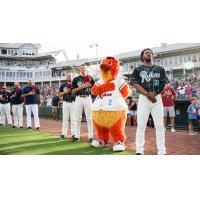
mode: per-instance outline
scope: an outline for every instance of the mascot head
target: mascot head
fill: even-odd
[[[116,79],[117,75],[119,71],[119,62],[116,58],[112,57],[106,57],[105,60],[104,58],[100,64],[100,73],[102,78],[104,82],[106,82]]]

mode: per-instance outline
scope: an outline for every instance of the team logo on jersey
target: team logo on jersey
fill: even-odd
[[[150,82],[152,78],[160,78],[160,74],[158,73],[156,73],[150,72],[148,75],[146,71],[142,71],[141,70],[140,75],[142,78],[142,82],[143,84],[146,80],[146,82]]]
[[[68,89],[66,88],[68,87],[64,87],[63,90],[65,92],[67,92]]]
[[[77,83],[78,88],[79,86],[80,88],[83,84],[83,82],[79,81]]]
[[[112,105],[112,99],[109,99],[108,104],[108,105]]]
[[[106,96],[112,96],[112,93],[107,93],[105,92],[99,95],[100,99],[102,99]]]

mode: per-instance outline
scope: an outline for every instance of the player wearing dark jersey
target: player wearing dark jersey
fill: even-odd
[[[166,154],[165,141],[165,133],[163,119],[164,118],[163,113],[163,108],[162,99],[160,94],[165,86],[169,82],[165,72],[164,68],[157,66],[153,64],[153,51],[150,49],[144,49],[141,53],[141,61],[144,63],[133,71],[131,83],[136,89],[138,93],[140,93],[138,104],[137,115],[137,122],[138,124],[136,134],[136,154],[140,155],[144,153],[144,134],[150,112],[153,118],[155,124],[156,130],[156,139],[158,151],[160,155]]]

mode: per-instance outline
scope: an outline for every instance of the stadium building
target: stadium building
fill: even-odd
[[[78,67],[85,62],[89,67],[89,72],[94,78],[98,78],[98,65],[102,58],[86,59],[68,60],[66,53],[62,50],[42,53],[40,44],[22,43],[0,43],[0,82],[9,85],[16,81],[23,83],[27,82],[28,79],[32,79],[37,85],[41,86],[46,85],[51,86],[55,85],[59,86],[65,79],[66,73],[72,72],[76,75],[79,71]],[[178,79],[182,77],[186,74],[196,76],[200,76],[200,43],[180,43],[169,45],[162,43],[160,47],[151,48],[154,53],[154,63],[164,67],[168,75],[169,79],[177,78]],[[124,75],[128,78],[130,77],[134,69],[141,64],[140,57],[141,50],[134,51],[113,55],[119,59],[122,67],[121,72]]]

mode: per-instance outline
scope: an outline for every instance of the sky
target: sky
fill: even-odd
[[[43,52],[62,49],[65,50],[69,59],[76,59],[77,55],[81,58],[96,58],[96,48],[90,48],[90,44],[98,44],[98,55],[99,57],[117,54],[144,48],[158,46],[162,43],[199,42],[200,30],[198,27],[199,21],[199,7],[196,0],[184,1],[173,0],[163,1],[153,0],[149,1],[145,0],[140,1],[134,0],[74,0],[51,0],[47,1],[43,0],[20,0],[16,1],[12,0],[1,2],[1,19],[0,42],[22,42],[41,43]]]

